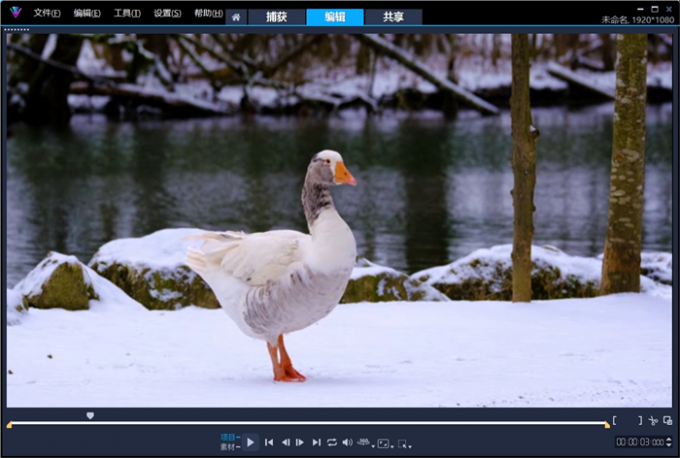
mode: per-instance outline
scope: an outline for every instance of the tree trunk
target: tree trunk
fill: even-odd
[[[23,118],[26,123],[32,125],[50,124],[60,126],[68,124],[71,114],[67,99],[73,77],[72,72],[62,71],[41,63],[29,83],[29,89],[26,99],[26,104],[23,114]],[[76,65],[82,44],[82,39],[68,35],[58,35],[56,46],[50,58],[55,61],[71,67]]]
[[[27,56],[25,54],[16,60],[18,63],[16,70],[8,75],[8,86],[16,86],[18,83],[23,82],[30,81],[39,68],[40,62]],[[50,35],[48,34],[35,34],[29,35],[29,39],[26,48],[35,53],[41,55]],[[22,45],[21,41],[15,44]],[[18,37],[21,35],[15,35],[12,37]]]
[[[614,70],[615,60],[615,46],[610,34],[600,34],[599,36],[602,42],[602,53],[603,71],[610,71]]]
[[[459,80],[458,71],[456,67],[456,60],[460,51],[459,46],[456,42],[456,34],[448,34],[449,52],[447,68],[447,79],[457,85],[459,84]],[[458,99],[448,92],[445,91],[442,106],[442,110],[446,119],[451,120],[456,119],[459,108]]]
[[[524,34],[512,34],[512,90],[510,99],[513,149],[512,162],[514,177],[514,187],[512,191],[514,211],[512,262],[513,260],[513,302],[530,302],[532,297],[531,276],[532,267],[531,248],[534,229],[533,222],[533,213],[535,209],[533,198],[536,179],[535,173],[537,130],[533,127],[530,107],[529,64],[530,53],[528,35]]]
[[[642,223],[644,196],[645,141],[647,53],[647,34],[620,34],[617,38],[618,58],[612,153],[612,165],[610,187],[610,205],[602,271],[600,295],[622,292],[640,292],[640,268],[642,237]]]

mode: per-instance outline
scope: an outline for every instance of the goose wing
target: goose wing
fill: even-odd
[[[259,233],[247,234],[240,232],[207,232],[189,238],[205,240],[200,249],[188,248],[186,263],[200,275],[216,273],[226,274],[243,282],[252,287],[263,286],[270,282],[275,282],[293,270],[303,269],[303,258],[306,247],[311,241],[311,236],[295,231],[282,230]]]

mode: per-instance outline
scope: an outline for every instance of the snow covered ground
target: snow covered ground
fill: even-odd
[[[22,316],[19,324],[7,328],[7,390],[9,407],[116,407],[397,406],[447,407],[466,406],[510,407],[517,406],[671,406],[671,300],[643,294],[627,294],[591,299],[572,299],[524,304],[501,302],[409,302],[342,304],[324,321],[287,337],[288,348],[297,369],[308,377],[305,383],[274,383],[265,343],[244,337],[223,311],[188,307],[174,312],[150,312],[132,301],[119,305],[116,300],[92,301],[90,311],[32,310]]]

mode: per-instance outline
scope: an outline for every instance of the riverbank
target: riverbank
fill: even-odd
[[[92,89],[86,83],[74,83],[68,102],[76,113],[106,113],[109,117],[121,119],[200,116],[273,115],[289,115],[306,116],[334,113],[342,110],[359,108],[370,114],[386,110],[411,111],[434,110],[452,115],[456,110],[469,108],[463,102],[451,104],[448,94],[423,78],[396,64],[386,61],[380,64],[374,77],[367,75],[356,75],[352,69],[340,68],[309,77],[306,83],[288,87],[251,86],[247,90],[241,85],[223,87],[216,95],[207,80],[193,80],[176,84],[174,93],[169,93],[155,77],[151,76],[114,96],[91,95]],[[481,59],[470,58],[463,61],[456,74],[460,87],[500,108],[508,108],[511,88],[511,65],[509,59],[499,60],[493,66]],[[607,98],[593,91],[568,83],[549,72],[550,63],[532,63],[530,84],[532,107],[593,105],[606,102]],[[648,103],[664,103],[672,100],[672,63],[661,62],[648,68]],[[572,73],[606,92],[615,92],[616,71],[601,72],[578,68]],[[197,105],[210,111],[194,112],[190,109],[167,111],[168,103],[189,107]],[[446,78],[446,71],[432,71],[437,77]],[[434,62],[431,68],[446,68]]]

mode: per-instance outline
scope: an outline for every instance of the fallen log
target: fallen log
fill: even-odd
[[[583,68],[591,71],[598,72],[606,72],[604,64],[600,61],[581,55],[577,55],[570,61],[571,70],[575,70],[579,68]]]
[[[611,100],[615,100],[615,93],[613,88],[604,88],[590,81],[586,78],[558,64],[552,62],[548,64],[547,72],[554,77],[568,83],[585,89],[602,96]]]
[[[230,114],[226,109],[210,102],[160,90],[146,88],[132,84],[123,84],[112,86],[103,86],[84,83],[73,83],[70,88],[70,94],[76,94],[109,96],[155,107],[170,113],[174,113],[183,117],[194,116],[214,116]]]
[[[91,75],[82,71],[75,66],[68,65],[48,58],[44,58],[40,55],[25,47],[14,43],[8,42],[7,47],[23,54],[52,68],[75,75],[93,83],[104,84],[113,84],[113,82],[108,78],[97,75]]]
[[[441,90],[451,93],[454,96],[464,101],[484,114],[495,115],[499,114],[499,109],[495,106],[478,97],[472,93],[464,89],[458,85],[443,77],[438,76],[423,63],[415,57],[410,55],[406,51],[375,34],[361,34],[356,36],[359,40],[383,54],[391,58],[425,79],[433,84]]]

